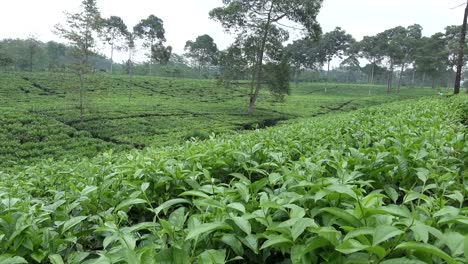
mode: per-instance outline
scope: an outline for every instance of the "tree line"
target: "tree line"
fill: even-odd
[[[445,31],[426,37],[422,36],[422,27],[416,24],[406,27],[398,26],[372,36],[367,36],[359,41],[340,27],[324,34],[316,18],[322,5],[322,0],[223,0],[223,5],[209,12],[210,18],[220,23],[226,31],[236,36],[234,42],[226,50],[219,50],[212,37],[206,34],[186,42],[184,56],[173,54],[171,46],[166,44],[164,21],[153,14],[142,20],[131,30],[120,17],[102,18],[95,0],[83,0],[80,12],[71,14],[67,12],[65,24],[56,25],[55,32],[69,42],[67,46],[55,42],[41,43],[32,38],[22,42],[23,55],[15,61],[11,56],[12,52],[2,47],[13,46],[7,44],[20,40],[5,40],[0,43],[0,66],[6,67],[15,64],[14,68],[34,70],[34,60],[49,65],[41,68],[66,67],[73,70],[83,81],[79,93],[84,92],[84,76],[97,68],[113,73],[115,65],[130,76],[146,73],[153,76],[155,68],[171,64],[174,77],[180,77],[181,69],[190,68],[192,73],[200,78],[216,77],[221,82],[227,85],[240,80],[250,80],[249,113],[253,114],[261,89],[267,87],[280,99],[290,92],[290,81],[311,80],[356,82],[374,84],[386,84],[388,93],[399,93],[402,85],[425,85],[430,81],[433,88],[443,80],[450,86],[455,81],[455,69],[459,61],[459,52],[467,46],[466,40],[459,44],[462,37],[462,26],[448,26]],[[141,66],[134,63],[136,40],[141,41],[148,61]],[[122,64],[114,64],[114,50],[128,52],[128,60]],[[100,42],[109,46],[110,53],[107,60],[95,51]],[[291,31],[300,32],[303,37],[293,42],[289,41]],[[331,68],[338,61],[339,68]],[[137,70],[146,67],[146,72]],[[48,57],[43,61],[40,56]],[[109,67],[102,67],[105,62]]]

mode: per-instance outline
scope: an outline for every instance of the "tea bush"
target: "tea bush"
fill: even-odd
[[[74,162],[49,162],[0,176],[0,263],[295,263],[467,263],[468,257],[467,149],[466,128],[461,122],[468,102],[466,97],[444,99],[432,98],[388,104],[344,114],[337,114],[237,136],[212,136],[210,140],[188,142],[180,146],[132,151],[120,154],[107,153],[93,159]]]

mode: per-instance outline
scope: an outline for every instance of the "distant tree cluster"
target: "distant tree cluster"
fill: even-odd
[[[71,56],[72,50],[68,45],[52,41],[45,43],[32,37],[25,40],[23,39],[8,39],[0,40],[0,70],[23,71],[65,71],[67,67],[69,67],[73,61],[73,57]],[[90,63],[94,70],[106,70],[110,61],[103,55],[93,52],[90,56]]]
[[[455,69],[458,58],[460,35],[462,31],[461,26],[450,26],[442,33],[437,33],[429,37],[422,37],[422,26],[415,24],[405,28],[400,26],[386,30],[373,36],[365,36],[361,41],[357,41],[350,35],[345,33],[341,28],[337,28],[333,31],[326,33],[318,40],[313,40],[306,38],[295,41],[287,47],[290,54],[291,64],[296,72],[305,72],[303,76],[311,76],[310,71],[321,71],[326,64],[327,71],[326,75],[319,73],[315,80],[320,81],[329,80],[347,82],[357,82],[373,84],[386,84],[388,88],[388,93],[399,93],[401,85],[427,85],[428,83],[434,87],[444,82],[449,87],[453,85],[455,77]],[[341,61],[338,68],[330,70],[330,63],[333,59]]]
[[[449,88],[455,81],[456,66],[467,59],[463,56],[461,61],[459,55],[468,44],[464,41],[467,27],[449,26],[442,32],[429,37],[422,36],[422,27],[416,24],[406,27],[400,26],[386,30],[373,36],[365,36],[360,42],[340,27],[323,34],[317,19],[323,0],[222,0],[222,6],[214,9],[209,14],[210,18],[222,24],[226,31],[235,35],[235,41],[226,50],[220,50],[211,35],[205,34],[186,42],[184,55],[174,54],[171,46],[166,44],[166,33],[163,20],[152,14],[130,29],[119,16],[101,17],[96,0],[82,0],[81,10],[73,14],[67,13],[65,24],[56,26],[56,32],[67,41],[67,45],[54,42],[43,43],[32,38],[25,40],[0,40],[0,69],[31,71],[58,70],[73,70],[83,82],[86,74],[98,70],[114,73],[116,68],[129,75],[152,75],[197,78],[218,78],[221,84],[230,85],[239,80],[250,80],[249,113],[253,113],[261,91],[265,86],[280,101],[289,93],[291,80],[298,83],[302,81],[349,82],[376,84],[386,84],[388,93],[399,93],[402,85],[430,85],[434,87],[446,84]],[[139,64],[134,62],[135,53],[139,44],[144,48],[147,61]],[[123,63],[114,63],[114,50],[128,52],[128,60]],[[97,52],[100,44],[106,44],[110,50],[109,59]],[[300,32],[303,37],[290,42],[290,31]],[[80,91],[84,92],[84,83]]]

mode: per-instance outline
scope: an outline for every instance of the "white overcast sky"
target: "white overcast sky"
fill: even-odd
[[[325,0],[318,19],[324,32],[332,30],[339,25],[359,40],[366,35],[372,35],[399,25],[406,26],[417,23],[423,26],[424,30],[423,34],[428,36],[437,32],[442,32],[447,25],[461,24],[463,17],[464,8],[460,7],[454,10],[450,8],[463,4],[464,0]],[[174,52],[181,54],[186,41],[193,39],[202,34],[208,34],[212,36],[220,48],[226,48],[232,41],[232,37],[225,34],[218,23],[208,18],[208,11],[223,4],[221,0],[98,0],[98,6],[103,16],[117,15],[123,18],[127,25],[131,28],[140,20],[153,14],[163,19],[166,32],[167,44],[174,46]],[[0,0],[0,39],[7,38],[24,38],[32,34],[42,41],[54,40],[61,41],[58,37],[52,33],[54,25],[63,21],[64,17],[63,11],[67,11],[72,13],[77,11],[81,0]],[[125,58],[121,54],[116,60]]]

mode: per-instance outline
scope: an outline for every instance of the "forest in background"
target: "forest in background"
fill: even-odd
[[[421,35],[422,28],[417,24],[407,28],[399,27],[390,29],[375,36],[365,37],[359,42],[340,28],[326,33],[319,40],[298,40],[282,47],[287,54],[290,68],[290,80],[294,82],[322,82],[387,84],[392,68],[396,71],[392,74],[397,86],[401,75],[401,85],[408,86],[452,87],[455,77],[455,69],[461,26],[448,26],[445,31],[426,38]],[[172,53],[166,62],[145,61],[134,64],[134,74],[148,77],[150,65],[152,63],[151,76],[198,79],[223,79],[248,80],[252,70],[245,58],[246,54],[235,54],[236,45],[220,52],[211,38],[207,35],[200,36],[197,50],[183,54]],[[53,41],[43,42],[33,37],[26,39],[0,39],[0,70],[14,72],[70,72],[75,59],[72,53],[74,47]],[[105,54],[94,52],[89,60],[94,72],[110,73],[111,58]],[[377,45],[385,45],[386,38],[393,34],[401,35],[400,52],[391,51],[397,47],[388,47],[387,52]],[[113,63],[113,74],[128,74],[129,68],[126,61]],[[211,58],[199,61],[200,52],[205,52],[202,56]],[[208,37],[212,41],[204,44],[203,37]],[[209,52],[209,45],[215,46],[214,52]],[[328,62],[332,63],[328,71]],[[462,78],[466,79],[465,71]]]

